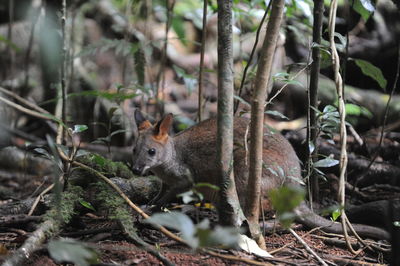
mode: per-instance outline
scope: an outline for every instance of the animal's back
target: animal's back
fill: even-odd
[[[177,150],[181,151],[180,154],[182,162],[188,167],[194,176],[195,183],[204,182],[217,185],[218,181],[217,154],[217,119],[208,119],[176,135],[174,140]],[[263,162],[262,191],[265,196],[267,191],[285,184],[292,183],[294,179],[300,180],[300,167],[298,159],[290,143],[278,132],[274,132],[266,127],[264,131],[263,154]],[[234,173],[237,191],[242,205],[243,206],[246,196],[248,176],[249,158],[245,143],[247,141],[248,147],[250,137],[249,119],[236,117],[234,123]],[[206,189],[202,191],[206,198],[212,201],[216,201],[217,197],[217,192]]]

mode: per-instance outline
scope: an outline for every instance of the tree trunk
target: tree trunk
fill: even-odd
[[[311,170],[311,162],[315,159],[317,152],[315,145],[317,136],[316,111],[318,108],[318,82],[320,67],[320,61],[321,57],[319,44],[321,44],[322,27],[322,23],[324,6],[324,0],[314,0],[314,15],[313,34],[312,61],[310,78],[309,93],[309,127],[307,131],[307,141],[310,143],[307,146],[308,160],[307,167],[310,180],[309,186],[311,187],[310,201],[314,200],[318,201],[319,197],[319,191],[318,176],[314,174]],[[313,143],[315,147],[313,151],[310,151],[310,144]]]
[[[233,56],[232,33],[232,0],[218,0],[218,117],[217,140],[217,158],[221,170],[219,184],[220,190],[219,219],[221,224],[229,225],[240,226],[245,219],[240,206],[235,186],[233,168],[233,93],[234,89],[233,84]]]
[[[265,248],[265,242],[258,225],[259,218],[261,177],[262,173],[263,139],[264,117],[264,104],[267,93],[268,82],[270,81],[272,64],[282,18],[284,6],[284,0],[275,0],[272,4],[271,16],[267,26],[266,38],[264,40],[256,76],[251,109],[250,147],[250,157],[249,180],[246,207],[246,216],[249,222],[252,237],[257,241],[260,246]]]

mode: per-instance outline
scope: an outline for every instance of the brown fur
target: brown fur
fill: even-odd
[[[217,124],[215,119],[211,119],[202,122],[195,126],[179,134],[173,138],[178,150],[182,151],[181,159],[184,163],[192,168],[195,173],[195,182],[206,182],[217,185],[218,175],[216,151],[217,143],[216,144]],[[262,178],[262,185],[261,189],[263,197],[263,207],[267,208],[269,206],[267,197],[267,193],[270,189],[275,188],[288,183],[294,184],[294,180],[301,182],[300,168],[299,161],[291,145],[278,132],[274,132],[266,128],[265,131],[263,157],[264,164]],[[234,174],[236,186],[240,202],[243,208],[245,203],[248,178],[249,158],[248,152],[246,152],[245,145],[249,146],[249,139],[245,140],[245,136],[249,120],[242,118],[236,118],[234,125]],[[203,193],[207,199],[215,202],[217,199],[217,192],[204,189]]]
[[[167,116],[155,126],[140,132],[142,146],[144,145],[142,140],[147,138],[144,150],[150,149],[154,145],[160,157],[154,160],[162,163],[158,165],[150,165],[143,156],[151,157],[146,153],[138,154],[136,163],[140,169],[146,166],[160,177],[173,191],[170,195],[164,197],[163,202],[170,200],[172,193],[182,192],[190,188],[193,184],[202,182],[217,185],[218,173],[216,150],[217,121],[213,119],[206,120],[172,137],[168,137],[168,130],[172,120],[172,116]],[[270,189],[278,187],[284,184],[299,184],[301,180],[299,161],[291,145],[278,132],[274,132],[268,128],[265,128],[263,158],[264,164],[262,182],[263,207],[267,208],[269,204],[267,197],[267,193]],[[249,124],[249,119],[237,117],[234,123],[234,174],[238,194],[242,207],[244,207],[248,177],[248,153],[245,148],[249,140],[245,140],[246,131]],[[218,198],[216,191],[208,188],[202,188],[201,191],[207,200],[216,202]],[[162,153],[171,148],[170,152],[166,157]],[[151,144],[151,139],[159,144]]]
[[[152,127],[152,124],[147,120],[146,120],[141,123],[140,124],[138,127],[139,132],[140,131],[145,130]]]
[[[187,191],[196,183],[202,182],[217,185],[219,170],[217,164],[217,142],[216,138],[217,132],[217,121],[213,119],[206,120],[172,137],[167,134],[172,123],[172,115],[168,115],[153,127],[143,116],[140,112],[136,112],[135,117],[137,124],[146,126],[139,133],[133,153],[133,169],[136,173],[141,174],[148,170],[154,172],[170,189],[157,200],[157,205],[163,205],[180,193]],[[271,209],[267,197],[268,191],[285,184],[290,185],[300,186],[301,178],[299,161],[292,147],[287,140],[278,133],[266,127],[264,130],[262,182],[261,186],[263,210]],[[248,177],[248,153],[245,148],[248,141],[245,137],[250,121],[244,118],[236,118],[234,124],[234,173],[237,191],[241,205],[245,207]],[[327,220],[311,211],[306,204],[302,203],[294,212],[298,215],[296,220],[312,228],[317,227],[323,227],[325,231],[333,233],[343,233],[341,224]],[[370,237],[378,239],[390,239],[388,232],[382,229],[364,225],[354,225],[355,230],[362,236]],[[218,202],[218,192],[204,187],[201,191],[207,200]]]

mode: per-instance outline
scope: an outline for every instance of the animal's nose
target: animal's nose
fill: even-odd
[[[135,166],[132,168],[132,172],[136,175],[141,175],[142,173],[143,167]]]

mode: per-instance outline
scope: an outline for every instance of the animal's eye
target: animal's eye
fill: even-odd
[[[152,156],[155,155],[156,151],[154,148],[152,148],[148,150],[148,154]]]

